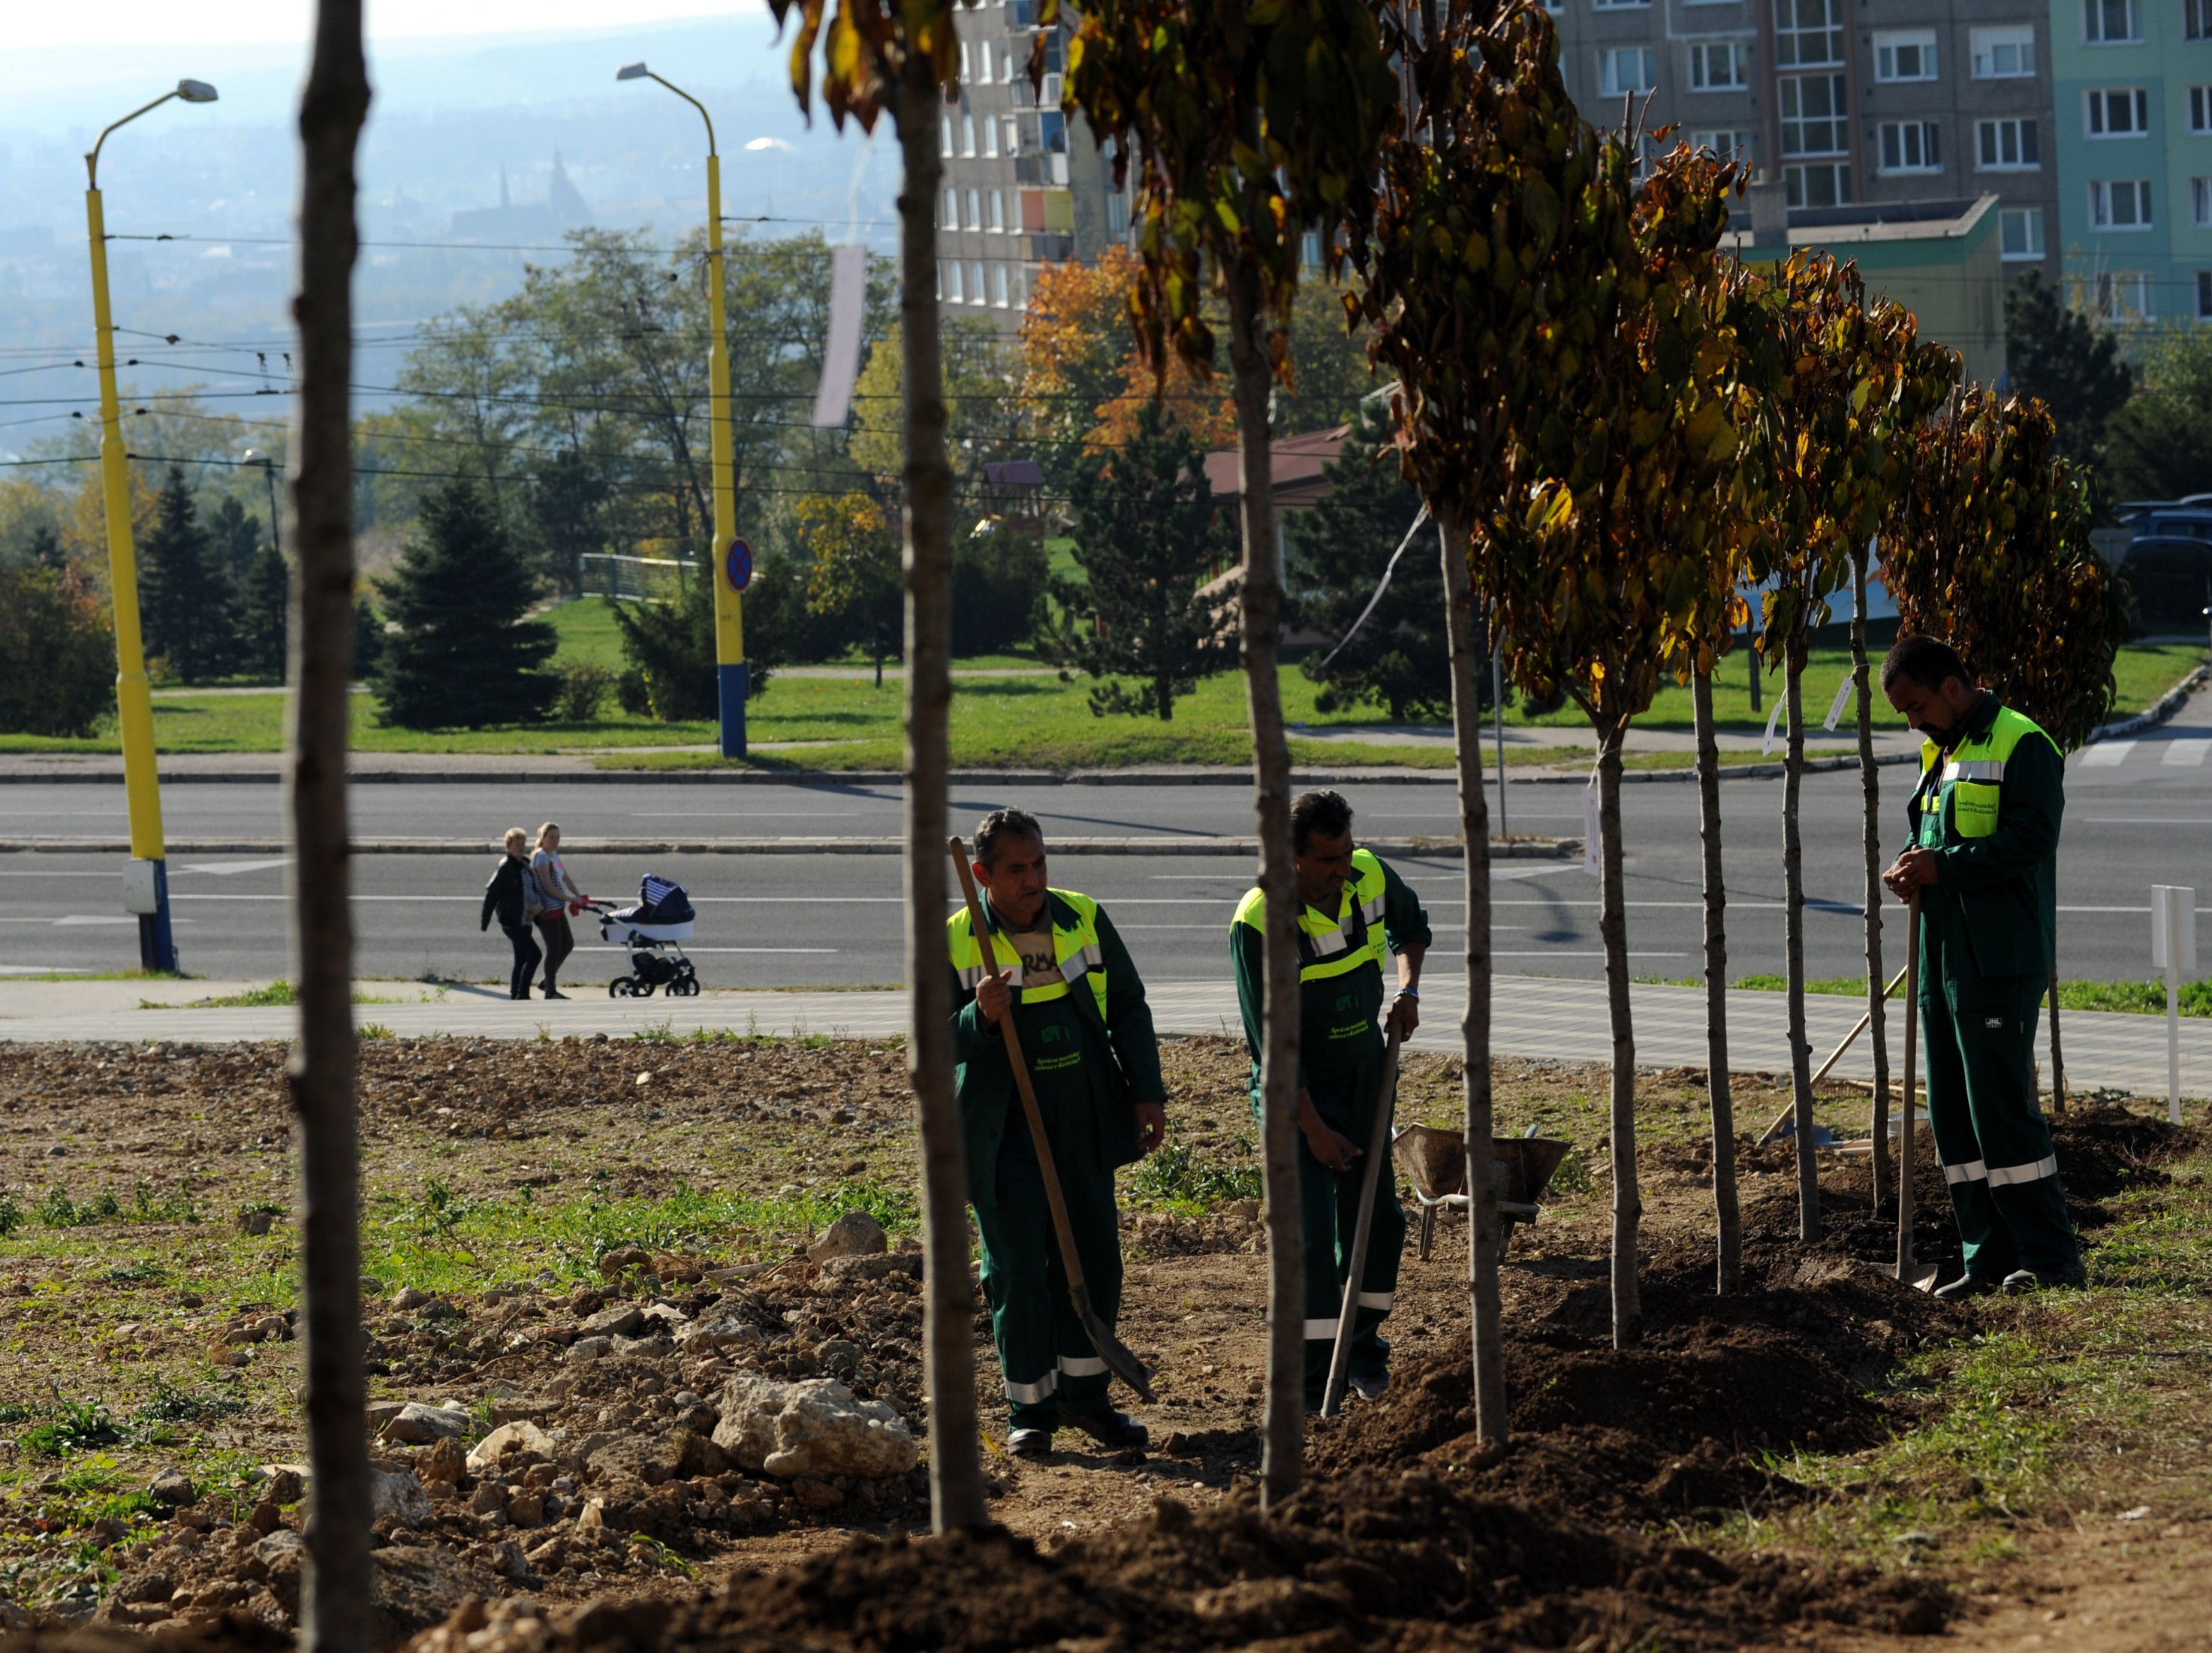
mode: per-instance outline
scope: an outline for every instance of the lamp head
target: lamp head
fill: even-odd
[[[247,448],[241,456],[241,463],[247,465],[269,466],[271,462],[268,455],[258,448]]]
[[[175,94],[182,100],[191,103],[211,103],[219,100],[216,88],[204,82],[187,78],[179,80]]]
[[[617,77],[618,81],[628,81],[647,77],[649,72],[646,64],[641,61],[625,65],[618,69]]]

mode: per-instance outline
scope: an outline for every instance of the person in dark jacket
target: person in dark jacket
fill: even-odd
[[[514,951],[509,998],[527,1000],[533,975],[543,955],[532,931],[536,904],[526,830],[514,826],[505,834],[503,856],[485,888],[479,930],[487,930],[495,915]]]

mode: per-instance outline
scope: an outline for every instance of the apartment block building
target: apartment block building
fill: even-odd
[[[2064,276],[2076,302],[2115,319],[2212,319],[2212,0],[2051,0],[2048,27],[2053,44],[2054,118],[2057,136],[2058,231]]]
[[[1037,270],[1044,264],[1073,258],[1087,262],[1127,232],[1127,197],[1112,190],[1111,167],[1079,116],[1064,115],[1060,108],[1067,27],[1064,22],[1047,39],[1047,67],[1041,89],[1033,91],[1027,70],[1036,29],[1032,0],[993,0],[993,3],[957,11],[961,61],[960,99],[940,116],[944,181],[937,211],[940,252],[939,296],[945,317],[987,317],[1009,333],[1017,326]]]
[[[2055,173],[2051,148],[2048,0],[1562,0],[1556,10],[1568,87],[1588,118],[1618,126],[1632,97],[1646,131],[1671,125],[1692,143],[1750,161],[1790,228],[1963,216],[1984,194],[1996,196],[2001,258],[2008,272],[2039,266],[2055,277]]]

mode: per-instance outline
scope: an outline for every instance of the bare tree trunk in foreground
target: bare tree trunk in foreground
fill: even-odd
[[[295,305],[301,368],[292,482],[296,552],[289,668],[294,693],[285,787],[293,839],[291,951],[301,1034],[287,1073],[301,1141],[305,1400],[314,1505],[300,1618],[302,1646],[317,1653],[367,1653],[372,1637],[371,1487],[365,1419],[365,1358],[360,1300],[360,1196],[347,774],[355,568],[350,441],[351,276],[357,252],[355,154],[369,103],[359,0],[319,0],[313,58],[298,119],[302,145],[299,286]]]
[[[1637,1245],[1642,1212],[1636,1137],[1634,1048],[1626,930],[1620,790],[1625,724],[1617,722],[1598,726],[1601,894],[1601,934],[1604,951],[1612,1049],[1610,1141],[1613,1224],[1611,1274],[1614,1346],[1626,1349],[1641,1341],[1641,1313]]]
[[[1796,1142],[1801,1206],[1801,1239],[1810,1243],[1820,1236],[1820,1204],[1814,1133],[1810,1047],[1806,1029],[1803,916],[1804,909],[1800,801],[1804,747],[1802,690],[1804,647],[1794,641],[1790,645],[1785,665],[1785,716],[1788,725],[1784,808],[1786,981]]]
[[[1713,1185],[1717,1227],[1717,1291],[1726,1296],[1741,1285],[1741,1225],[1738,1196],[1727,1022],[1727,955],[1720,788],[1711,673],[1700,672],[1692,679],[1693,712],[1698,753],[1704,905],[1704,945],[1708,1053],[1708,1082],[1713,1149]]]
[[[1863,789],[1863,827],[1865,882],[1865,952],[1869,978],[1869,1036],[1871,1041],[1874,1079],[1871,1111],[1873,1200],[1877,1208],[1889,1194],[1892,1170],[1888,1146],[1889,1072],[1886,1036],[1886,968],[1883,961],[1881,874],[1883,860],[1879,769],[1875,760],[1866,620],[1869,550],[1854,556],[1855,609],[1850,630],[1859,757]]]
[[[979,1445],[963,1138],[954,1087],[950,969],[945,942],[950,682],[950,529],[951,495],[937,303],[937,242],[933,210],[941,176],[939,116],[942,104],[926,55],[913,53],[893,103],[904,169],[899,203],[905,412],[905,617],[908,675],[905,843],[905,961],[909,995],[908,1062],[915,1097],[922,1171],[921,1210],[925,1248],[925,1356],[933,1528],[939,1532],[988,1525]]]

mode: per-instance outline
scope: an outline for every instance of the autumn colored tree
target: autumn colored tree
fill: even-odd
[[[888,112],[899,140],[904,174],[899,199],[907,680],[905,969],[909,987],[908,1067],[917,1100],[925,1253],[924,1378],[928,1396],[933,1523],[939,1531],[988,1525],[978,1443],[963,1151],[953,1081],[950,989],[944,939],[950,708],[951,467],[949,461],[938,310],[935,204],[941,185],[939,113],[958,78],[958,47],[951,0],[769,0],[779,24],[797,22],[790,58],[791,81],[802,108],[810,108],[817,81],[816,46],[821,44],[820,87],[833,120],[871,130]]]
[[[881,504],[868,494],[853,490],[837,495],[811,494],[801,497],[793,507],[793,525],[806,556],[807,608],[811,614],[838,617],[860,641],[874,664],[876,688],[881,689],[884,660],[897,653],[902,614],[901,548],[898,537]]]
[[[1955,352],[1919,341],[1913,314],[1888,301],[1869,302],[1855,268],[1821,254],[1798,253],[1776,271],[1766,296],[1782,340],[1782,369],[1761,399],[1764,459],[1773,481],[1766,531],[1754,539],[1750,573],[1764,584],[1764,624],[1757,645],[1768,668],[1784,671],[1789,732],[1783,807],[1786,974],[1802,1237],[1814,1241],[1820,1233],[1820,1194],[1814,1136],[1810,1048],[1805,1028],[1802,851],[1798,814],[1804,739],[1802,678],[1814,627],[1826,618],[1828,599],[1849,578],[1854,550],[1877,532],[1890,501],[1906,481],[1915,432],[1949,392],[1960,369]],[[1877,960],[1869,994],[1883,988]]]
[[[1261,1091],[1265,1179],[1270,1226],[1270,1339],[1261,1496],[1271,1505],[1291,1495],[1302,1479],[1304,1302],[1295,1115],[1298,994],[1289,811],[1290,767],[1278,672],[1281,598],[1271,470],[1269,398],[1288,356],[1287,321],[1298,283],[1304,232],[1325,226],[1334,263],[1340,222],[1351,242],[1363,241],[1372,210],[1377,143],[1396,122],[1397,81],[1386,61],[1375,16],[1359,0],[1305,0],[1297,6],[1247,5],[1241,0],[1086,0],[1067,58],[1066,92],[1102,143],[1113,143],[1115,183],[1129,191],[1142,273],[1132,295],[1131,314],[1144,360],[1164,377],[1170,357],[1210,368],[1216,339],[1201,308],[1210,283],[1224,301],[1238,447],[1243,561],[1240,629],[1255,757],[1255,806],[1267,936]],[[1043,0],[1041,21],[1057,17],[1056,0]]]
[[[1099,419],[1099,407],[1125,392],[1134,343],[1128,325],[1129,303],[1141,273],[1139,260],[1127,247],[1117,242],[1106,247],[1092,264],[1072,260],[1042,266],[1032,283],[1017,340],[1021,396],[1042,450],[1056,457],[1078,453]]]

